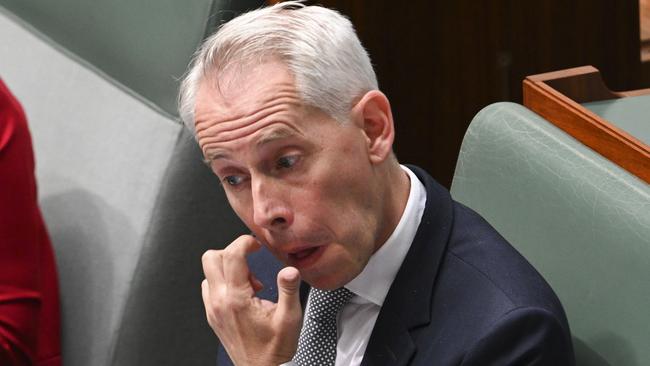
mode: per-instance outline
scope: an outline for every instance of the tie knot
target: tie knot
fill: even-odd
[[[320,290],[312,287],[309,297],[309,307],[307,315],[315,319],[324,320],[334,318],[339,311],[354,295],[352,292],[345,288],[340,288],[335,290],[329,291]]]

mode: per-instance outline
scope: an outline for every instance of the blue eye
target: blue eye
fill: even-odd
[[[223,181],[232,186],[236,186],[240,184],[243,180],[244,179],[240,176],[228,176],[224,178],[223,177]]]
[[[295,165],[298,160],[298,156],[286,156],[279,158],[276,163],[276,167],[280,169],[283,169],[290,168]]]

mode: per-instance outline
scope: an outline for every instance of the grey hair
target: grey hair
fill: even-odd
[[[194,111],[196,94],[200,84],[205,77],[217,75],[230,67],[248,65],[252,62],[273,58],[277,58],[286,64],[295,81],[297,92],[305,104],[320,109],[341,123],[348,120],[350,110],[359,98],[367,92],[378,88],[376,76],[367,53],[361,44],[350,21],[337,11],[317,6],[306,6],[299,1],[288,1],[242,14],[223,25],[217,32],[206,39],[196,52],[189,69],[181,84],[178,103],[180,115],[187,127],[194,133]]]

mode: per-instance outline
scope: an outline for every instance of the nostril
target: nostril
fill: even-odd
[[[280,217],[278,218],[273,219],[272,224],[272,226],[278,226],[282,225],[286,223],[286,220],[284,218]]]

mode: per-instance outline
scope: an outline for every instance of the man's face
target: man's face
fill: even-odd
[[[381,217],[380,195],[373,180],[375,168],[368,155],[368,140],[361,125],[353,122],[342,124],[315,108],[302,105],[292,76],[281,62],[266,62],[243,73],[224,73],[218,88],[210,82],[203,82],[198,92],[195,106],[196,126],[198,142],[213,171],[221,180],[230,203],[237,214],[279,260],[299,270],[304,280],[317,288],[332,289],[342,286],[360,273],[377,247]]]

